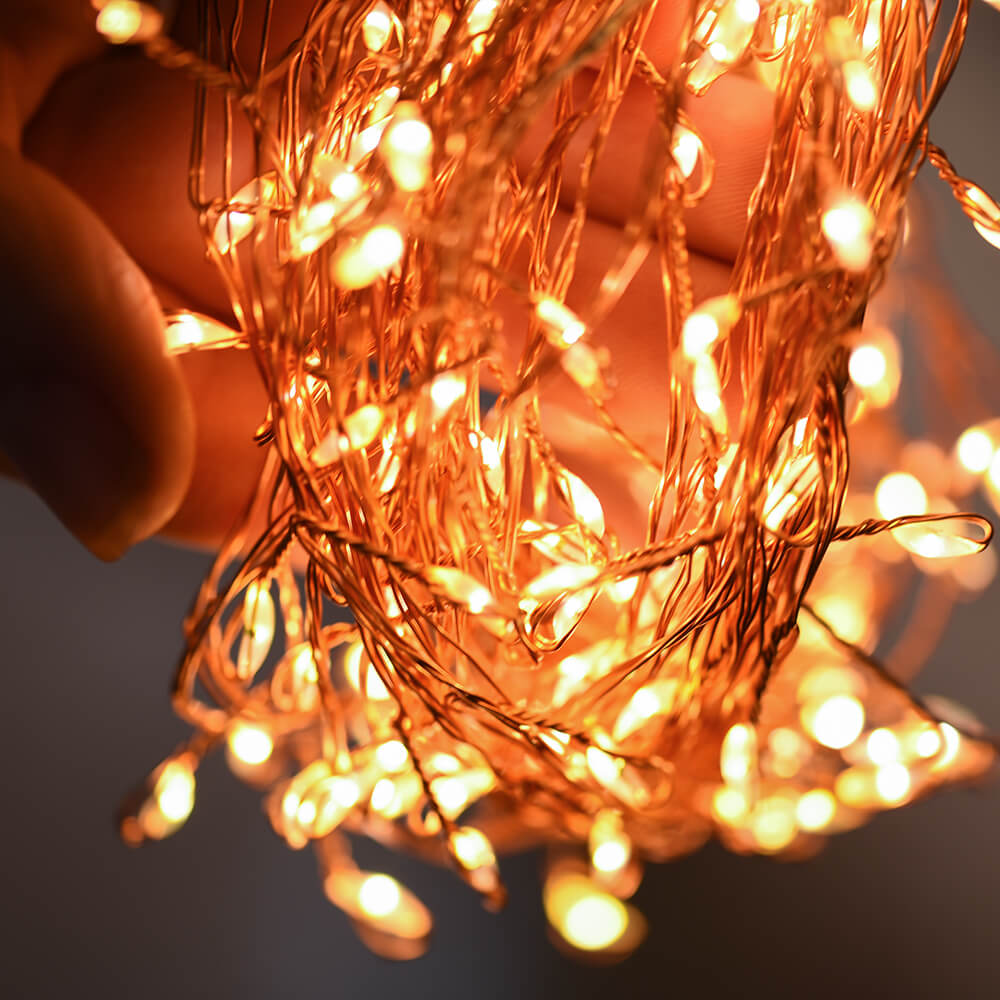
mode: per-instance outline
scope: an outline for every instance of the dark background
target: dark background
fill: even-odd
[[[143,851],[128,851],[116,838],[111,820],[121,794],[185,732],[170,714],[166,689],[180,645],[179,623],[210,560],[204,555],[147,542],[114,566],[100,565],[80,549],[27,491],[3,481],[0,485],[0,622],[3,632],[0,744],[0,995],[33,998],[319,997],[552,998],[698,996],[988,998],[1000,996],[1000,786],[945,793],[833,840],[823,855],[803,865],[734,857],[712,846],[685,860],[650,870],[636,900],[651,922],[650,936],[635,956],[613,969],[582,968],[561,957],[546,939],[535,858],[530,855],[503,862],[512,900],[502,916],[488,914],[456,879],[403,858],[379,858],[378,865],[401,876],[434,910],[437,932],[429,955],[411,964],[392,964],[370,955],[321,892],[309,852],[291,853],[272,835],[255,794],[239,785],[215,759],[200,772],[199,804],[183,833]],[[952,89],[933,119],[932,137],[948,150],[961,172],[1000,192],[1000,151],[993,94],[1000,76],[1000,15],[980,2],[974,10],[970,42]],[[959,607],[942,646],[915,685],[918,691],[948,693],[1000,730],[996,584],[977,604]],[[982,241],[952,206],[942,185],[929,179],[922,183],[939,236],[942,261],[973,318],[1000,344],[1000,326],[993,303],[1000,276],[1000,254]]]

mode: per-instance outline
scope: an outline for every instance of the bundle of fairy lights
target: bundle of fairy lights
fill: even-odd
[[[687,5],[670,59],[647,54],[657,6],[649,1],[317,0],[290,47],[272,45],[270,2],[251,40],[242,1],[203,0],[201,50],[180,49],[147,3],[97,2],[99,30],[198,82],[190,193],[236,320],[180,312],[167,317],[171,348],[250,350],[270,399],[256,438],[268,457],[254,504],[222,550],[188,621],[174,704],[195,735],[152,774],[121,826],[130,843],[171,834],[192,811],[195,769],[208,750],[224,745],[234,772],[264,790],[273,828],[293,847],[316,845],[326,892],[374,949],[399,957],[420,953],[431,925],[428,910],[393,878],[357,869],[348,833],[444,860],[492,903],[503,899],[495,852],[538,842],[552,847],[545,910],[564,944],[579,952],[626,953],[642,936],[642,919],[629,903],[643,861],[688,853],[714,833],[736,851],[807,856],[829,834],[989,768],[995,748],[966,713],[915,699],[873,653],[882,621],[905,604],[922,574],[940,606],[989,582],[988,522],[955,506],[962,493],[1000,491],[1000,432],[990,421],[968,428],[950,453],[930,442],[905,445],[891,406],[899,386],[900,348],[872,297],[904,239],[904,202],[921,163],[931,160],[983,235],[1000,246],[1000,207],[957,174],[928,136],[928,119],[956,63],[969,11],[962,1],[950,26],[938,24],[940,7],[894,0],[697,0]],[[713,154],[683,107],[727,74],[756,75],[773,93],[773,134],[726,294],[695,302],[684,219],[713,183]],[[596,259],[588,244],[591,180],[598,164],[621,155],[608,140],[627,89],[645,89],[654,107],[635,191],[596,282],[579,276]],[[649,428],[627,427],[616,415],[615,345],[601,331],[643,266],[661,273]],[[254,172],[235,177],[230,137],[237,126],[253,132]],[[916,662],[929,646],[926,623],[896,648]],[[848,473],[855,440],[880,442]],[[223,122],[221,149],[210,148],[209,116]],[[547,130],[528,155],[524,138],[541,120]]]

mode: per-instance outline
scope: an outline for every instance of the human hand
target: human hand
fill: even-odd
[[[265,397],[247,352],[218,351],[176,359],[166,356],[157,300],[226,317],[230,306],[206,254],[185,192],[193,89],[188,80],[150,64],[139,52],[104,49],[98,42],[87,0],[12,0],[0,13],[0,79],[6,96],[0,126],[0,242],[6,250],[0,281],[9,303],[5,336],[8,362],[0,383],[0,450],[73,532],[99,556],[113,559],[132,543],[158,531],[211,545],[242,510],[257,480],[262,457],[251,438],[264,413]],[[717,178],[707,199],[687,216],[696,298],[724,289],[745,223],[747,199],[760,169],[770,130],[770,104],[764,87],[731,75],[687,108],[718,160]],[[637,439],[662,441],[662,430],[649,417],[659,411],[668,357],[662,340],[663,296],[657,263],[651,258],[594,338],[612,349],[617,390],[610,409]],[[637,177],[653,112],[648,92],[636,84],[629,93],[610,137],[609,150],[595,178],[585,244],[574,289],[595,285],[608,262],[630,201],[627,179]],[[646,50],[662,69],[672,60],[684,5],[663,4],[649,37]],[[279,9],[278,32],[292,37],[308,5],[298,0]],[[571,433],[566,434],[567,461],[584,476],[596,462],[584,447],[574,457]],[[191,42],[193,3],[182,4],[174,34]],[[236,148],[236,186],[248,178],[249,150]],[[255,40],[254,21],[262,4],[249,2],[245,38]],[[527,153],[544,138],[544,124],[526,142]],[[562,204],[571,205],[574,190],[567,184]],[[576,142],[568,159],[582,155]]]

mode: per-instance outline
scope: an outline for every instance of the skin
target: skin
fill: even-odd
[[[262,457],[251,438],[264,413],[264,396],[247,353],[223,351],[170,359],[165,352],[160,307],[188,306],[226,318],[230,308],[209,261],[185,191],[193,89],[186,79],[152,65],[136,52],[112,51],[97,39],[88,0],[6,0],[0,7],[0,217],[2,326],[7,363],[0,369],[0,467],[28,484],[82,543],[102,559],[116,559],[131,545],[156,533],[203,545],[214,545],[243,509],[259,474]],[[704,97],[685,105],[717,158],[716,183],[686,222],[697,298],[724,291],[745,223],[747,201],[762,165],[771,127],[769,92],[746,78],[726,76]],[[643,439],[662,440],[662,430],[650,424],[667,355],[655,332],[661,328],[662,292],[656,263],[647,263],[594,340],[612,348],[617,389],[612,410],[625,427]],[[589,221],[571,302],[597,281],[613,251],[629,202],[626,178],[637,175],[653,110],[647,94],[638,85],[628,95],[593,186]],[[671,60],[683,4],[663,2],[646,49],[662,68]],[[275,51],[292,36],[308,4],[291,0],[277,5]],[[192,41],[191,3],[182,3],[173,32],[181,41]],[[525,158],[536,152],[547,131],[543,125],[525,138]],[[567,443],[567,462],[584,474],[593,457],[575,456]],[[250,2],[246,37],[253,41],[260,2]],[[242,184],[246,146],[238,143],[234,180]],[[570,168],[582,155],[583,137],[570,149]],[[551,397],[560,405],[575,406],[562,389]],[[569,420],[556,413],[553,438]],[[575,189],[570,181],[562,193],[569,205]]]

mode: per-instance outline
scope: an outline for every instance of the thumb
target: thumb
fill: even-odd
[[[0,145],[0,413],[0,451],[78,539],[102,559],[116,559],[130,545],[159,530],[176,510],[186,491],[193,464],[194,420],[192,407],[177,364],[165,352],[162,316],[146,277],[91,211],[47,173]]]

